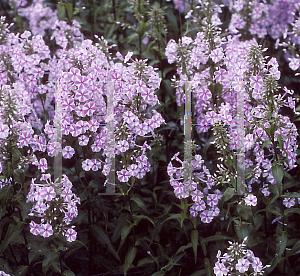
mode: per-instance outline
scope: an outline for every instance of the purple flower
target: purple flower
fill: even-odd
[[[87,136],[83,135],[82,135],[79,137],[78,138],[79,145],[84,146],[86,146],[88,144],[89,140],[89,138]]]
[[[67,237],[67,241],[70,242],[72,242],[76,240],[77,233],[74,229],[70,228],[66,231],[65,236]]]
[[[3,139],[7,138],[9,134],[9,127],[7,125],[0,123],[0,138]]]
[[[50,186],[51,187],[45,187],[44,189],[45,197],[44,197],[46,201],[50,201],[57,196],[56,195],[54,188]]]
[[[199,203],[202,199],[204,195],[200,190],[196,190],[191,193],[192,197],[192,199],[194,202],[198,202]]]
[[[45,198],[45,190],[43,188],[39,187],[37,187],[34,194],[34,200],[38,201],[39,202],[44,200]]]
[[[240,273],[244,273],[248,270],[250,263],[247,259],[242,259],[244,258],[240,259],[239,258],[237,265],[236,263],[236,268]]]
[[[72,158],[73,154],[74,156],[75,151],[72,147],[68,146],[67,146],[62,150],[62,154],[65,159],[69,159]]]
[[[252,195],[254,194],[250,194],[245,197],[245,201],[246,205],[251,206],[256,206],[257,204],[257,200],[256,196]]]
[[[252,264],[251,264],[253,268],[255,273],[261,272],[263,268],[262,262],[261,261],[258,257],[254,257],[253,260]]]
[[[52,235],[53,233],[52,226],[48,223],[44,224],[42,224],[40,228],[40,235],[44,237],[45,238],[46,238]]]
[[[123,170],[117,172],[118,176],[118,179],[122,182],[126,182],[128,181],[130,176],[131,176],[130,174],[127,170],[123,169]]]
[[[44,158],[42,158],[39,163],[38,168],[39,169],[40,169],[42,173],[45,173],[45,169],[46,171],[48,167],[47,166],[47,160]]]
[[[205,223],[210,223],[213,219],[212,211],[208,210],[204,210],[200,215],[201,221]]]
[[[208,194],[207,197],[207,205],[210,205],[208,206],[213,207],[218,204],[218,196],[215,194]]]
[[[214,272],[216,276],[220,276],[227,275],[228,273],[228,271],[224,264],[219,262],[217,262],[215,263]]]
[[[210,55],[210,57],[213,61],[213,62],[217,63],[218,62],[222,59],[224,55],[222,49],[223,48],[218,48],[214,50],[213,50]]]
[[[294,206],[295,204],[295,198],[284,198],[283,200],[283,204],[288,208],[290,208]]]
[[[129,143],[125,140],[121,140],[123,141],[119,141],[116,147],[120,152],[126,152],[129,148]]]
[[[82,162],[82,166],[83,170],[88,171],[90,170],[93,165],[93,162],[89,159],[87,159]]]
[[[33,221],[31,221],[29,225],[30,227],[30,231],[33,235],[37,235],[36,236],[40,234],[40,228],[39,224],[37,224]]]
[[[292,58],[294,59],[290,59],[289,67],[293,70],[296,71],[300,66],[300,59],[298,58]]]

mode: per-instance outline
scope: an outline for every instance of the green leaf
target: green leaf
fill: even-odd
[[[124,273],[125,276],[127,275],[127,272],[130,266],[135,258],[137,252],[137,248],[135,247],[131,247],[127,252],[126,256],[125,256]]]
[[[173,214],[171,215],[161,223],[163,224],[167,221],[173,219],[175,219],[179,221],[180,223],[181,218],[181,214]]]
[[[197,254],[198,238],[198,234],[199,236],[198,230],[192,230],[191,235],[191,240],[194,254],[195,258],[195,264],[197,261]]]
[[[263,144],[261,148],[262,149],[263,149],[268,145],[272,144],[272,142],[270,140],[266,140]]]
[[[249,220],[252,224],[253,226],[254,224],[253,214],[252,211],[251,206],[247,206],[240,204],[238,204],[237,207],[237,211],[238,213],[243,219],[248,221]]]
[[[19,149],[15,147],[13,147],[11,148],[12,158],[12,164],[15,165],[15,162],[21,160],[19,159],[23,156],[22,155]]]
[[[163,271],[160,271],[156,272],[150,276],[164,276],[165,274],[165,272]]]
[[[90,229],[92,234],[98,242],[104,245],[107,245],[108,247],[108,249],[117,260],[121,261],[118,255],[118,254],[112,244],[108,236],[104,231],[99,225],[90,225]]]
[[[4,239],[0,246],[0,255],[2,254],[10,243],[20,243],[20,234],[22,230],[22,225],[20,224],[9,224],[9,226]]]
[[[283,198],[292,198],[292,197],[296,198],[300,198],[300,193],[298,192],[294,192],[290,193],[282,195]]]
[[[167,16],[170,27],[176,32],[174,33],[178,33],[179,29],[178,30],[178,25],[176,17],[173,12],[169,12],[165,14],[167,15],[165,16]]]
[[[287,251],[286,258],[288,258],[288,257],[293,255],[298,251],[300,250],[300,240],[298,240],[291,249],[292,250]]]
[[[275,179],[276,179],[277,185],[279,185],[283,182],[282,181],[284,175],[284,171],[282,167],[283,166],[278,165],[274,165],[272,168],[272,172]]]
[[[22,265],[17,269],[18,270],[14,272],[14,275],[22,276],[26,276],[28,271],[29,267],[24,265]]]
[[[131,223],[130,225],[127,224],[123,226],[122,230],[121,231],[121,239],[119,247],[117,252],[119,252],[119,251],[126,239],[131,230],[134,225],[134,224]]]
[[[214,136],[213,136],[209,138],[206,142],[204,146],[202,152],[204,160],[205,158],[206,160],[206,155],[208,148],[212,145],[211,141],[212,142],[214,141],[216,137]]]
[[[143,34],[144,35],[146,29],[146,25],[145,22],[141,21],[139,21],[137,30],[142,38]]]
[[[149,213],[146,207],[145,206],[144,202],[138,197],[137,197],[133,195],[130,200],[134,201],[139,207],[149,214]]]
[[[177,251],[175,254],[175,256],[176,256],[183,251],[186,251],[184,250],[188,249],[192,247],[192,243],[189,243],[185,246],[181,246]]]
[[[207,250],[206,243],[202,242],[203,240],[202,236],[201,238],[200,236],[200,244],[202,248],[204,256],[206,256],[207,252]]]
[[[75,275],[72,271],[68,270],[67,270],[63,272],[63,276],[75,276]]]
[[[147,264],[151,264],[155,262],[153,258],[149,257],[142,259],[138,261],[137,267],[141,266],[145,266]]]
[[[281,256],[285,250],[286,248],[288,238],[287,233],[286,231],[282,231],[281,236],[279,238],[279,246],[278,255]]]
[[[231,187],[227,187],[227,188],[224,193],[222,197],[222,201],[221,199],[222,204],[232,198],[235,194],[235,189]]]
[[[59,253],[57,252],[51,251],[53,252],[49,251],[48,251],[46,255],[44,257],[42,264],[42,269],[44,274],[46,274],[48,271],[51,265],[53,265],[54,262],[58,262],[59,258]]]
[[[64,3],[61,3],[57,4],[57,14],[59,19],[62,20],[65,18],[66,11],[65,9],[65,5]]]
[[[208,258],[205,258],[204,262],[205,264],[206,276],[211,276],[211,269],[210,262]]]
[[[153,224],[154,227],[155,225],[155,224],[152,219],[147,216],[143,215],[133,215],[135,214],[132,215],[134,220],[134,224],[137,225],[142,219],[146,219],[147,220]]]
[[[13,191],[12,186],[11,184],[9,184],[5,185],[1,190],[0,188],[0,196],[1,204],[4,205],[7,203],[8,197],[9,199],[12,195]]]
[[[288,216],[292,214],[300,214],[300,208],[288,208],[290,209],[285,209],[284,212],[284,216]]]
[[[221,235],[213,235],[215,236],[206,237],[208,238],[203,238],[201,239],[201,243],[205,243],[214,241],[227,240],[233,240],[232,238]]]
[[[104,8],[101,6],[100,6],[95,10],[94,15],[94,21],[95,25],[97,21],[97,17],[98,13]]]
[[[23,185],[25,181],[25,174],[23,170],[19,169],[16,169],[13,171],[13,175],[16,181],[17,182]]]
[[[72,19],[73,15],[73,4],[71,3],[65,3],[65,9],[67,10],[68,18],[71,19]]]
[[[129,36],[128,35],[127,42],[129,44],[133,42],[133,41],[138,39],[138,33],[134,32],[136,33],[134,33]]]
[[[115,228],[115,229],[114,233],[112,237],[112,241],[115,242],[121,235],[121,230],[123,226],[127,223],[126,218],[127,218],[127,214],[123,212],[118,216],[117,224]]]
[[[279,146],[282,150],[283,146],[283,139],[281,135],[279,134],[277,134],[275,135],[279,144]]]

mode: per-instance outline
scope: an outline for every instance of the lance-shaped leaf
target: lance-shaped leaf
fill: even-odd
[[[195,264],[197,261],[197,251],[198,241],[198,237],[199,235],[198,230],[192,230],[191,235],[191,240],[194,254],[195,258]]]
[[[279,185],[283,182],[282,181],[284,175],[284,171],[282,167],[283,166],[278,165],[274,165],[272,168],[272,172],[275,179],[277,183],[277,185]]]
[[[130,266],[135,258],[137,252],[137,248],[135,247],[131,247],[128,251],[125,258],[124,271],[124,275],[126,276],[127,274],[127,272]]]
[[[120,261],[120,259],[108,236],[105,232],[100,226],[96,225],[91,225],[90,228],[92,234],[98,242],[104,245],[106,244],[108,248],[108,249],[116,259]]]

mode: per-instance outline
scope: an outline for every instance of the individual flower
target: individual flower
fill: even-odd
[[[83,170],[88,171],[90,170],[93,165],[93,162],[89,159],[87,159],[82,162],[82,166]]]
[[[29,225],[30,227],[30,231],[33,235],[37,235],[36,236],[40,234],[40,225],[35,223],[34,221],[31,221]]]
[[[246,205],[251,206],[256,206],[257,204],[257,197],[255,195],[251,194],[250,194],[245,197],[245,201]]]
[[[47,166],[47,160],[44,158],[42,158],[39,163],[38,168],[39,169],[40,169],[42,173],[46,173],[44,172],[46,171],[48,167]]]
[[[123,141],[118,141],[118,143],[116,147],[120,152],[126,152],[129,148],[129,143],[125,140],[121,140]]]
[[[210,56],[213,61],[213,62],[217,63],[218,62],[222,59],[224,55],[222,49],[223,48],[218,48],[214,50],[213,50],[210,55]]]
[[[40,227],[40,235],[41,235],[45,238],[46,238],[52,235],[53,233],[52,226],[48,223],[44,224],[43,223]]]
[[[70,242],[72,242],[76,240],[77,232],[72,228],[70,228],[66,231],[65,236],[67,237],[67,241]]]
[[[9,135],[9,127],[7,125],[3,124],[0,122],[0,138],[3,139],[7,138]]]
[[[35,193],[33,194],[34,196],[34,200],[38,201],[39,202],[45,199],[45,192],[44,188],[40,187],[37,187]]]
[[[236,263],[236,268],[240,273],[244,273],[244,272],[248,271],[248,270],[250,263],[247,259],[241,258],[240,260],[239,258],[237,265]]]
[[[72,158],[73,154],[74,156],[75,150],[70,146],[66,146],[62,151],[62,155],[65,159],[69,159]]]
[[[92,159],[91,162],[92,164],[91,169],[94,171],[96,171],[101,168],[101,162],[96,159]]]
[[[255,273],[261,272],[263,268],[262,262],[261,261],[258,257],[254,257],[253,260],[252,264],[251,264],[253,268]]]
[[[298,58],[294,58],[290,60],[289,67],[294,71],[296,71],[300,66],[300,59]]]
[[[207,205],[210,205],[208,206],[213,207],[218,204],[218,196],[215,194],[208,194],[207,197]]]
[[[84,146],[88,145],[89,139],[86,135],[82,135],[78,137],[78,141],[80,146]]]
[[[44,190],[44,196],[45,194],[44,198],[46,201],[50,201],[57,196],[56,195],[54,188],[50,186],[51,187],[45,187]]]
[[[294,206],[295,204],[295,198],[284,198],[283,200],[283,204],[288,208],[290,208]]]
[[[228,271],[224,264],[219,262],[217,262],[215,263],[214,272],[216,276],[220,276],[227,275],[228,273]]]
[[[122,170],[117,172],[118,178],[121,182],[126,182],[130,179],[129,178],[131,175],[127,170],[123,169]]]
[[[200,215],[201,221],[205,223],[210,223],[213,219],[213,215],[211,210],[204,210]]]

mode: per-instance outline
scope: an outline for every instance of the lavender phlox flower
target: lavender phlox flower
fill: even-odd
[[[77,206],[76,204],[80,204],[80,200],[71,190],[72,184],[65,174],[60,182],[57,178],[56,182],[51,182],[51,177],[49,174],[48,177],[42,178],[47,182],[44,184],[39,184],[35,183],[35,178],[31,181],[30,191],[27,196],[27,202],[36,202],[34,206],[33,206],[29,215],[40,218],[41,222],[39,225],[33,221],[30,224],[30,232],[35,235],[40,235],[46,238],[50,236],[55,232],[64,233],[65,226],[71,223],[72,219],[78,215]],[[64,216],[61,224],[53,224],[59,216]],[[72,238],[69,237],[69,241],[74,241],[74,232],[72,232]]]

